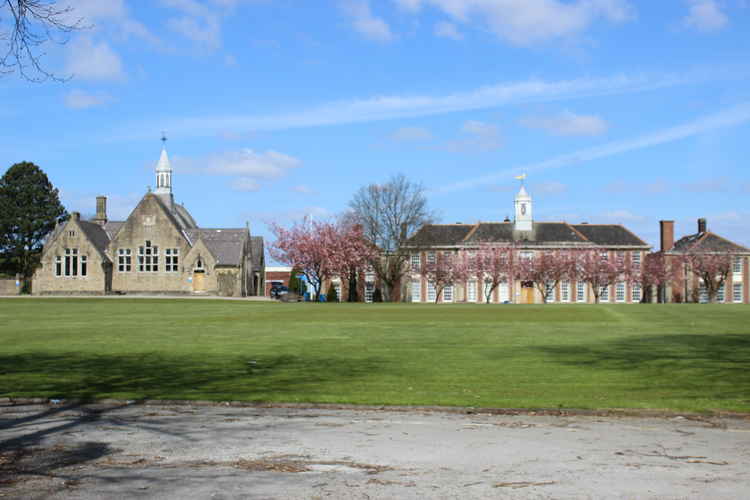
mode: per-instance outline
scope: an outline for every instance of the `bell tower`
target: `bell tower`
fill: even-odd
[[[155,194],[160,195],[172,195],[172,170],[166,150],[166,137],[163,133],[161,139],[163,144],[160,157],[156,167],[156,187]]]
[[[533,228],[532,205],[532,199],[522,184],[520,189],[515,198],[515,210],[514,229],[517,231],[531,232]]]

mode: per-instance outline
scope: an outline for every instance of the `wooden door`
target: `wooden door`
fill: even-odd
[[[521,292],[522,304],[534,304],[534,293],[535,287],[534,289],[533,283],[525,282],[522,285]]]
[[[204,273],[195,272],[193,275],[193,292],[201,292],[205,291]]]

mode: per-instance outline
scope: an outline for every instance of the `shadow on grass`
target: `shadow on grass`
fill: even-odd
[[[12,356],[0,356],[0,395],[55,397],[87,401],[104,398],[151,399],[215,399],[262,400],[273,395],[303,394],[325,384],[329,393],[337,386],[359,378],[365,377],[382,369],[383,361],[377,359],[321,358],[285,355],[281,356],[238,357],[203,355],[186,356],[157,354],[97,355],[82,353],[50,354],[46,353],[29,353]]]
[[[552,345],[532,347],[543,352],[555,363],[598,371],[619,372],[629,376],[638,375],[639,384],[645,387],[661,386],[665,388],[691,392],[697,397],[719,399],[738,399],[750,406],[750,335],[732,334],[679,334],[675,335],[654,335],[634,336],[596,344]]]

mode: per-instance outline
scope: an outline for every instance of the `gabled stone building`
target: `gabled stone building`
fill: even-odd
[[[642,262],[651,246],[621,225],[571,224],[564,222],[536,222],[532,216],[532,199],[523,185],[515,198],[515,219],[502,222],[479,222],[475,224],[433,224],[425,225],[407,241],[404,250],[411,252],[410,271],[406,276],[406,296],[413,302],[434,302],[436,290],[420,272],[424,264],[435,257],[436,252],[450,252],[478,250],[482,245],[514,246],[522,257],[532,257],[536,252],[548,252],[576,250],[596,250],[607,254],[609,259],[628,259],[634,263]],[[533,283],[511,280],[503,283],[494,290],[491,301],[497,303],[543,303],[543,298]],[[594,296],[588,284],[574,281],[563,281],[557,285],[547,302],[580,303],[594,303]],[[466,282],[444,289],[439,302],[482,302],[484,295],[482,279],[471,279]],[[623,281],[603,290],[600,301],[628,303],[641,302],[643,293],[640,287]]]
[[[79,213],[74,212],[69,220],[57,226],[44,245],[40,266],[33,276],[33,294],[123,294],[132,293],[165,294],[204,294],[228,296],[262,295],[264,288],[264,246],[262,237],[251,237],[249,228],[200,228],[185,207],[174,202],[172,190],[172,171],[166,150],[162,150],[156,169],[156,190],[145,195],[125,221],[109,221],[106,210],[106,196],[97,197],[96,216],[90,221],[82,220]]]

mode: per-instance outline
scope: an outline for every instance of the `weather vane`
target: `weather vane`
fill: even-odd
[[[166,135],[164,131],[162,131],[161,137],[161,141],[163,142],[164,146],[167,140],[167,139]]]
[[[524,173],[523,174],[515,176],[515,180],[516,179],[521,181],[521,185],[523,186],[527,175],[528,174]]]

